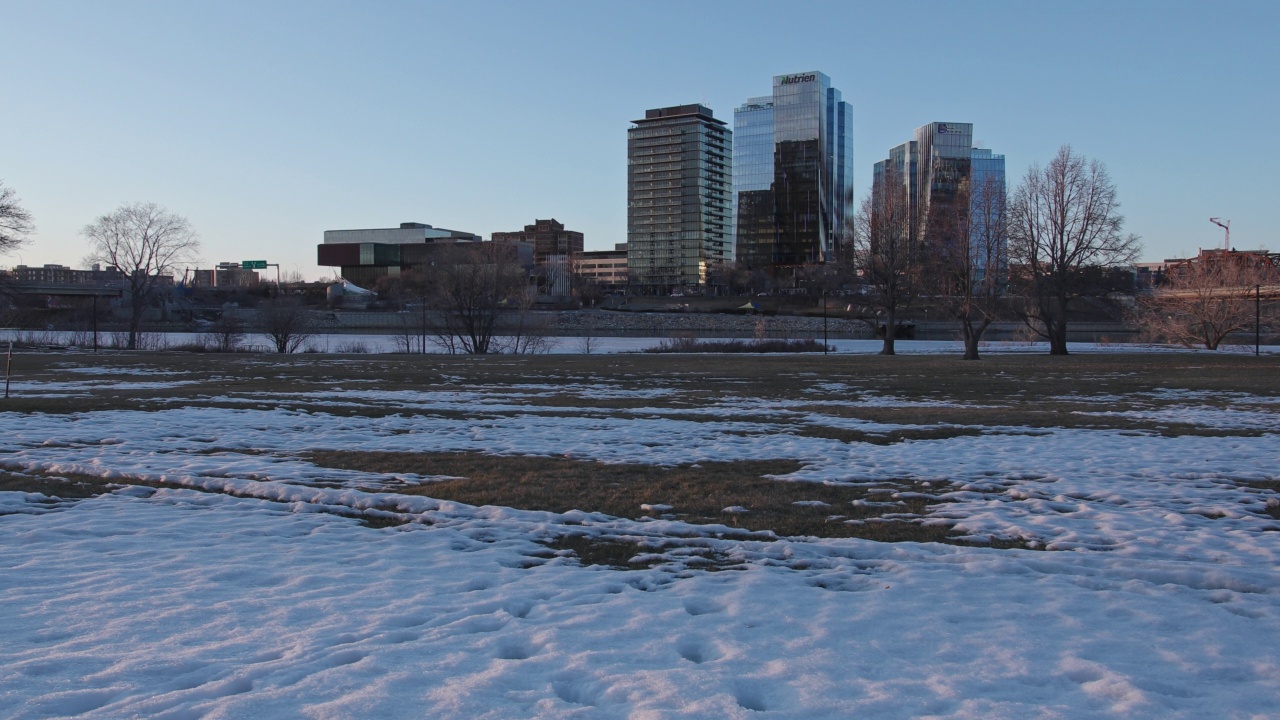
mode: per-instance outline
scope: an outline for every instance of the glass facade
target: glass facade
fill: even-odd
[[[954,212],[961,183],[970,179],[972,147],[972,123],[933,122],[915,130],[915,140],[921,161],[917,169],[918,185],[915,191],[918,202],[918,209],[915,215],[919,223],[919,237],[930,238],[929,227],[947,214]]]
[[[643,292],[662,295],[676,288],[700,290],[706,287],[708,267],[732,258],[731,230],[732,226],[731,188],[732,158],[732,133],[723,121],[715,119],[711,110],[699,104],[650,110],[628,130],[628,269],[634,285]]]
[[[997,194],[1002,202],[1005,191],[1005,158],[989,150],[972,148],[973,127],[971,123],[934,122],[916,129],[914,139],[890,150],[888,159],[875,163],[873,175],[873,196],[887,191],[886,182],[903,183],[908,206],[910,241],[936,245],[938,250],[944,250],[941,226],[945,217],[954,217],[962,186],[967,182],[969,189],[968,205],[960,210],[969,225],[971,238],[979,238],[979,221],[987,223],[982,232],[994,224],[1003,224],[1004,206],[995,204]],[[1002,226],[998,229],[1000,249],[989,260],[984,248],[982,260],[974,256],[975,263],[984,268],[993,262],[998,263],[1002,274],[1007,267],[1007,242]],[[1001,217],[995,220],[991,217],[994,207],[998,207]],[[983,219],[975,216],[979,207],[986,208]],[[983,243],[975,241],[970,244],[972,253]]]
[[[991,150],[974,148],[971,155],[970,205],[971,211],[971,236],[978,239],[972,244],[973,268],[984,277],[991,267],[1003,278],[1007,277],[1008,268],[1006,186],[1005,159],[1003,155],[993,154]],[[989,234],[995,240],[994,247],[984,241]]]
[[[750,99],[735,111],[735,132],[738,144],[734,161],[735,258],[752,268],[773,270],[828,260],[839,245],[853,208],[852,110],[824,74],[816,71],[774,76],[772,96]]]

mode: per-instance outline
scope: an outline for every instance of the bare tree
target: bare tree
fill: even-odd
[[[6,254],[13,251],[27,242],[29,235],[35,230],[34,222],[30,213],[22,207],[18,198],[12,188],[5,187],[0,180],[0,254]]]
[[[572,294],[576,295],[582,307],[595,307],[605,298],[605,289],[595,273],[588,273],[584,267],[584,258],[582,253],[575,253],[570,256],[569,263],[569,280]]]
[[[312,313],[293,299],[278,298],[268,303],[264,303],[258,310],[262,333],[271,341],[277,352],[283,354],[297,352],[314,333],[315,325]]]
[[[1280,278],[1280,272],[1265,253],[1205,252],[1195,260],[1170,268],[1168,284],[1138,299],[1132,320],[1141,328],[1144,337],[1154,342],[1174,342],[1189,347],[1202,346],[1209,350],[1216,350],[1229,334],[1251,328],[1255,320],[1255,288],[1276,283]]]
[[[724,294],[730,296],[739,296],[749,294],[752,282],[752,272],[746,265],[740,262],[729,260],[724,260],[708,265],[708,284],[714,287],[723,289]]]
[[[964,341],[964,360],[978,360],[981,337],[998,315],[999,304],[1007,283],[1007,199],[1002,179],[987,175],[975,187],[967,180],[962,180],[956,194],[955,202],[934,216],[930,227],[933,243],[926,262],[927,273],[944,309],[960,322]]]
[[[514,247],[501,243],[487,242],[449,246],[437,253],[431,266],[423,270],[431,293],[428,300],[438,315],[438,324],[435,330],[438,344],[447,351],[471,354],[486,354],[504,349],[496,339],[502,323],[520,319],[527,310],[530,290],[527,271],[520,263]]]
[[[380,298],[398,310],[404,308],[406,312],[398,313],[400,324],[396,342],[399,351],[407,353],[427,353],[429,340],[434,334],[435,320],[430,313],[431,280],[421,268],[412,268],[394,276],[382,276],[372,285]]]
[[[187,220],[154,203],[134,203],[125,205],[85,226],[82,233],[91,243],[90,260],[117,267],[124,275],[131,302],[128,349],[137,348],[137,337],[145,308],[159,296],[164,278],[169,277],[178,265],[193,258],[199,247],[197,236]]]
[[[911,238],[911,222],[908,199],[903,183],[891,171],[862,203],[855,217],[854,241],[849,254],[867,292],[867,304],[874,315],[863,320],[875,323],[878,333],[883,318],[884,340],[880,355],[895,355],[895,338],[898,331],[898,313],[908,305],[915,295],[919,268],[918,248]]]
[[[1072,300],[1103,290],[1095,279],[1105,276],[1105,269],[1133,262],[1141,248],[1137,235],[1123,233],[1124,218],[1119,212],[1118,193],[1103,164],[1074,153],[1070,145],[1063,145],[1045,169],[1033,164],[1014,194],[1010,209],[1010,259],[1019,265],[1018,279],[1029,300],[1023,316],[1029,328],[1049,341],[1052,355],[1066,355],[1068,311]]]
[[[220,352],[235,352],[244,338],[245,330],[245,325],[242,319],[235,314],[228,310],[224,310],[219,316],[209,327],[208,332],[214,340],[214,344]]]

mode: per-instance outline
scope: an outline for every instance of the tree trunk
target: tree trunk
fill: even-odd
[[[1067,342],[1067,323],[1065,317],[1054,317],[1046,324],[1050,348],[1050,355],[1068,355]]]
[[[884,355],[895,355],[896,319],[896,311],[890,310],[886,313],[885,324],[885,334],[882,349],[879,354]]]
[[[979,360],[979,343],[984,332],[991,322],[990,318],[984,318],[975,326],[971,317],[964,317],[962,321],[962,325],[965,349],[963,360]]]
[[[1050,355],[1068,355],[1067,344],[1067,299],[1060,296],[1054,296],[1042,304],[1042,314],[1044,315],[1045,333],[1050,345]]]
[[[132,310],[129,327],[129,332],[127,344],[127,349],[132,350],[137,349],[137,342],[145,306],[137,300],[136,292],[131,303],[131,310]]]

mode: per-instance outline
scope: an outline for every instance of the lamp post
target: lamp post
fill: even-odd
[[[822,293],[823,323],[824,341],[824,355],[827,355],[829,351],[828,338],[828,326],[827,319],[828,315],[827,308],[827,291],[823,288]]]
[[[1230,220],[1223,221],[1216,217],[1214,218],[1209,218],[1210,222],[1224,229],[1225,233],[1224,250],[1230,251]]]
[[[1260,284],[1255,284],[1255,356],[1260,356]]]

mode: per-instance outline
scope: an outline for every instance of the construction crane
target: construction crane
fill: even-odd
[[[1230,251],[1230,232],[1229,228],[1230,224],[1230,220],[1220,221],[1220,218],[1209,218],[1210,222],[1221,227],[1225,230],[1224,250]]]

